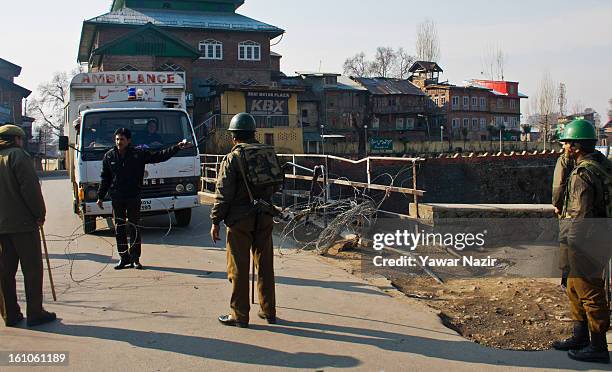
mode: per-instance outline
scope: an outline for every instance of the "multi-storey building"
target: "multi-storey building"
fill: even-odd
[[[280,56],[270,50],[270,41],[284,34],[284,30],[237,13],[237,9],[244,4],[244,0],[179,0],[169,1],[147,0],[113,0],[110,12],[84,22],[77,61],[88,64],[89,71],[135,70],[150,71],[173,71],[183,73],[186,78],[189,110],[202,135],[207,135],[207,151],[222,152],[227,150],[229,135],[226,130],[232,116],[238,112],[247,111],[255,115],[258,122],[258,139],[277,146],[279,151],[302,152],[302,135],[297,113],[297,93],[294,89],[281,87],[276,81],[280,74]]]
[[[27,140],[30,140],[32,135],[32,122],[35,120],[22,114],[23,100],[31,94],[31,91],[15,83],[14,79],[20,75],[22,68],[4,59],[0,58],[0,125],[8,123],[13,123],[22,127],[28,136]]]
[[[432,129],[444,132],[443,136],[453,139],[478,140],[486,140],[499,135],[499,129],[504,128],[507,133],[507,138],[520,138],[520,100],[528,97],[518,91],[518,82],[483,80],[473,80],[467,81],[460,85],[456,85],[445,82],[439,82],[439,73],[443,71],[436,63],[430,62],[418,61],[409,69],[413,74],[410,80],[421,88],[430,98],[428,111],[429,125]]]

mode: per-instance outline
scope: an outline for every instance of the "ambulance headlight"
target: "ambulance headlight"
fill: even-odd
[[[190,184],[187,184],[185,188],[187,192],[191,192],[195,191],[195,186],[193,184],[189,183]]]
[[[178,184],[176,187],[176,191],[179,193],[183,193],[185,190],[185,186],[181,184]]]

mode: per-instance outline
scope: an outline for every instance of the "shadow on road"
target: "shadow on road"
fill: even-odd
[[[348,356],[319,353],[290,353],[249,344],[217,339],[157,332],[147,332],[124,329],[84,325],[68,325],[59,323],[45,327],[40,332],[66,335],[78,337],[95,338],[115,341],[126,342],[137,347],[164,351],[191,356],[230,362],[270,366],[313,369],[329,367],[340,368],[349,368],[357,366],[361,363],[358,359]]]

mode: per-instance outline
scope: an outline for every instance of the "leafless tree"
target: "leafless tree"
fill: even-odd
[[[572,106],[572,114],[575,115],[581,114],[585,112],[585,110],[584,106],[581,101],[577,100],[579,101],[574,102]]]
[[[538,103],[539,125],[541,133],[544,133],[544,141],[545,145],[551,136],[551,130],[553,126],[555,118],[555,109],[557,97],[558,97],[556,85],[553,81],[550,73],[546,72],[542,77],[538,90]]]
[[[440,47],[436,24],[432,19],[427,19],[417,26],[416,45],[416,53],[419,60],[438,62],[440,55]]]
[[[26,109],[28,114],[40,121],[39,125],[44,125],[52,129],[58,135],[63,135],[64,131],[64,110],[69,98],[69,89],[71,78],[83,70],[79,67],[69,72],[58,72],[53,75],[50,81],[40,84],[35,96],[29,100]]]
[[[396,65],[397,60],[397,56],[393,48],[389,47],[378,47],[374,61],[371,64],[371,72],[372,76],[379,77],[387,78],[391,76]]]
[[[344,74],[349,76],[360,77],[369,77],[371,70],[371,63],[366,59],[366,55],[363,51],[351,57],[346,59],[343,66]]]
[[[400,47],[396,52],[396,58],[395,62],[396,62],[395,70],[393,76],[400,79],[407,79],[409,76],[409,69],[412,65],[415,62],[416,58],[408,53],[405,49]]]
[[[610,99],[609,100],[609,106],[610,106],[608,110],[608,119],[611,120],[612,120],[612,98]]]
[[[482,58],[482,74],[488,77],[492,80],[504,80],[505,74],[506,55],[501,47],[492,45],[486,48]]]

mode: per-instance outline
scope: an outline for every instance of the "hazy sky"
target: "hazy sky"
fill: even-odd
[[[238,12],[285,29],[286,33],[280,43],[272,49],[283,54],[282,70],[289,74],[299,70],[319,70],[340,73],[345,58],[363,50],[371,57],[377,46],[403,47],[410,52],[414,51],[416,25],[428,16],[436,22],[441,43],[441,65],[445,71],[443,78],[455,83],[471,78],[478,78],[482,69],[482,56],[489,45],[499,45],[506,53],[506,80],[520,81],[520,90],[528,95],[535,95],[543,73],[548,71],[555,82],[564,82],[567,87],[569,108],[579,101],[583,107],[592,107],[606,118],[608,99],[612,97],[612,25],[612,0],[440,0],[433,2],[402,0],[357,1],[353,0],[312,0],[305,2],[286,0],[247,0]],[[0,56],[23,67],[23,71],[17,82],[33,91],[55,71],[68,70],[75,66],[82,21],[107,12],[112,0],[64,0],[58,1],[22,0],[3,3],[0,21]]]

